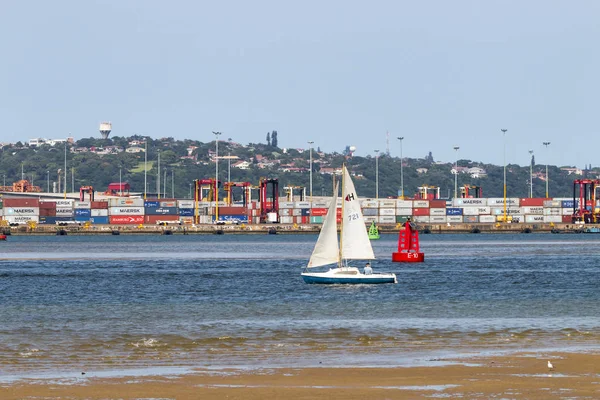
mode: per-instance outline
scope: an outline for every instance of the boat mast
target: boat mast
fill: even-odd
[[[343,230],[345,218],[344,214],[345,202],[344,194],[345,190],[345,171],[346,167],[345,162],[342,166],[342,208],[341,217],[339,241],[339,246],[338,267],[343,267],[343,261],[342,257],[343,251]]]

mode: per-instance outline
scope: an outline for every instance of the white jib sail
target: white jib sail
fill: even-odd
[[[338,195],[338,185],[337,185],[326,216],[323,223],[319,236],[307,267],[312,268],[333,263],[337,263],[339,259],[339,250],[336,219],[336,207]]]
[[[357,194],[353,183],[349,173],[346,167],[343,167],[344,172],[342,196],[343,206],[341,243],[343,259],[374,259],[375,257],[368,235]]]

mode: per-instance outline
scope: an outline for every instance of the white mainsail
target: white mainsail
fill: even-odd
[[[307,267],[312,268],[329,264],[338,263],[339,259],[339,250],[336,219],[336,212],[338,193],[338,187],[337,184],[331,203],[324,221],[317,241]]]
[[[374,253],[369,239],[357,194],[352,180],[346,167],[344,165],[343,170],[343,186],[342,190],[343,212],[342,216],[341,255],[342,259],[375,259]]]

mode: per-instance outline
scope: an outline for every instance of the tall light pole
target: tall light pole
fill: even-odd
[[[173,200],[175,198],[174,193],[174,167],[171,172],[173,173],[171,174],[172,180],[172,196]]]
[[[507,131],[507,129],[500,129],[503,133],[503,162],[504,166],[503,173],[503,197],[504,209],[503,222],[507,222],[507,209],[506,198],[507,194],[506,177],[506,154],[505,135]]]
[[[193,184],[189,183],[189,198],[192,199],[192,185]]]
[[[546,198],[549,198],[549,183],[548,166],[548,161],[546,161]],[[543,142],[543,144],[546,148],[546,157],[547,155],[547,149],[551,142]]]
[[[144,154],[145,152],[144,165],[144,200],[146,200],[147,196],[147,136],[145,139],[145,147]]]
[[[21,166],[21,180],[24,180],[24,164],[22,161]]]
[[[229,150],[228,155],[228,182],[231,182],[231,177],[230,173],[231,169],[231,154]]]
[[[404,137],[397,137],[397,138],[400,142],[400,149],[401,163],[400,167],[401,177],[401,199],[404,199],[404,193],[403,174],[403,148],[402,146]]]
[[[158,152],[158,156],[157,175],[157,198],[160,199],[161,192],[160,181],[161,181],[160,177],[161,173],[160,164],[160,149]]]
[[[379,149],[378,151],[377,149],[373,151],[376,153],[376,199],[378,199],[379,184],[378,182],[379,178],[378,171],[378,165]]]
[[[67,149],[66,142],[65,140],[64,149],[64,199],[66,199],[67,187]]]
[[[219,213],[218,205],[219,197],[218,199],[219,194],[218,181],[218,150],[219,136],[223,133],[214,131],[212,132],[215,136],[216,140],[216,146],[215,167],[215,179],[216,177],[215,184],[215,222],[219,221],[219,216],[218,211]]]
[[[122,167],[120,167],[119,170],[119,184],[120,196],[121,198],[123,194],[122,191]]]
[[[50,188],[49,181],[49,170],[47,170],[47,193],[50,193],[49,186]]]
[[[458,171],[457,167],[458,161],[458,152],[460,148],[459,146],[456,146],[452,148],[456,151],[455,171],[455,186],[454,197],[455,199],[458,198],[458,188],[457,181]]]
[[[164,177],[163,180],[163,198],[166,198],[166,194],[167,178],[167,167],[164,167],[163,170]]]
[[[534,197],[533,196],[533,176],[532,172],[533,160],[533,150],[529,150],[529,154],[531,155],[530,160],[530,198]]]
[[[312,208],[313,187],[313,183],[312,170],[313,172],[312,163],[312,146],[314,142],[315,141],[308,141],[309,147],[309,186],[309,193],[310,197],[311,207]]]

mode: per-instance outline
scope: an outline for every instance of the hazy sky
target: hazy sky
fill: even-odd
[[[403,136],[404,157],[423,157],[431,150],[436,161],[452,161],[458,157],[502,165],[504,144],[507,163],[527,164],[532,149],[537,163],[582,166],[591,163],[597,167],[600,106],[600,1],[350,1],[190,1],[120,0],[28,1],[4,0],[0,8],[0,115],[3,125],[0,141],[27,140],[31,138],[98,137],[99,122],[112,121],[114,136],[140,134],[158,137],[190,138],[208,142],[214,139],[211,131],[223,131],[223,136],[242,143],[265,142],[267,131],[278,130],[279,147],[307,148],[309,139],[326,152],[342,151],[347,144],[357,146],[357,155],[373,155],[375,149],[387,151],[386,131],[391,155],[400,155],[398,136]],[[501,128],[508,129],[504,142]],[[547,150],[541,143],[551,141]]]

